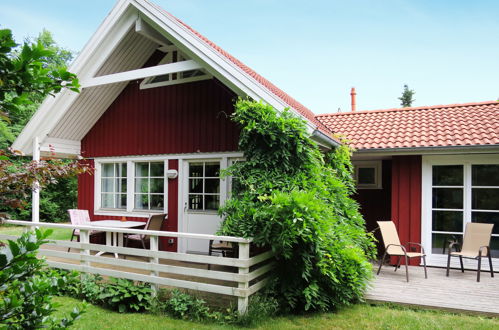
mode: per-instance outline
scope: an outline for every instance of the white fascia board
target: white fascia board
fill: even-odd
[[[116,5],[100,26],[68,69],[68,71],[76,74],[80,80],[86,77],[93,77],[97,71],[129,30],[135,24],[136,16],[136,9],[130,7],[130,0],[120,0]],[[42,143],[49,132],[54,128],[65,113],[77,98],[79,94],[68,90],[63,90],[54,97],[50,96],[46,98],[39,108],[14,142],[12,146],[14,149],[19,150],[28,155],[32,154],[31,145],[34,136],[39,136]]]
[[[79,156],[81,151],[81,141],[70,140],[55,138],[46,138],[44,142],[41,144],[40,149],[43,152],[51,153],[68,155]]]
[[[184,61],[166,64],[123,72],[102,76],[87,79],[86,81],[82,82],[82,88],[86,88],[134,80],[157,76],[165,75],[165,74],[181,72],[203,68],[193,60]]]
[[[152,28],[139,17],[136,21],[135,26],[135,32],[136,32],[149,39],[162,46],[167,47],[172,43],[161,34]]]
[[[207,70],[212,71],[208,68],[212,68],[217,72],[209,72],[218,78],[223,77],[222,81],[232,88],[238,95],[245,95],[257,100],[262,100],[275,108],[279,111],[289,108],[297,115],[306,120],[308,129],[311,135],[316,127],[309,119],[305,117],[256,81],[240,68],[203,41],[192,32],[174,18],[158,8],[146,0],[131,0],[133,5],[137,7],[149,20],[168,34],[167,39],[172,38],[180,43],[177,47],[185,46],[188,51],[193,54],[208,66]],[[166,25],[165,21],[169,22]]]

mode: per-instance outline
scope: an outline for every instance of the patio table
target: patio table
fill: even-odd
[[[135,221],[108,220],[101,220],[97,221],[92,221],[91,224],[93,226],[105,227],[118,228],[132,228],[143,227],[147,224],[145,222]],[[106,232],[106,246],[123,246],[123,233],[111,232]],[[99,256],[106,252],[101,251],[96,254],[96,256]],[[118,253],[114,253],[114,257],[118,259]]]

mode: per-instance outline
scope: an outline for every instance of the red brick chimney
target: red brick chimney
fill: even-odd
[[[356,94],[355,87],[352,87],[351,90],[351,94],[350,92],[351,98],[351,111],[354,112],[356,111]]]

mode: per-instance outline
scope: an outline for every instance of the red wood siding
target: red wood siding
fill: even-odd
[[[214,79],[197,82],[140,90],[138,82],[130,83],[82,140],[82,155],[87,158],[109,156],[141,155],[204,152],[214,152],[233,151],[237,150],[239,130],[229,117],[233,110],[235,94]]]
[[[416,156],[395,156],[392,160],[392,204],[391,211],[392,219],[395,223],[402,244],[409,242],[421,243],[421,197],[422,193],[421,178],[422,158],[418,155]],[[419,265],[420,260],[416,258],[411,261],[411,265]]]
[[[174,154],[181,153],[236,151],[240,131],[229,117],[232,113],[235,94],[218,81],[213,79],[198,82],[140,90],[137,82],[130,83],[82,140],[82,154],[85,158],[136,155]],[[78,207],[89,210],[92,220],[119,219],[119,217],[93,215],[94,205],[94,175],[85,174],[80,176],[78,182]],[[168,182],[168,198],[169,218],[163,230],[178,231],[178,178]],[[160,239],[160,249],[171,251],[177,251],[177,240],[172,244],[168,244],[168,238]],[[178,169],[178,160],[169,160],[169,169]],[[147,218],[128,218],[132,220],[147,221]],[[92,166],[94,161],[90,160]]]
[[[366,227],[367,231],[374,231],[378,226],[376,221],[384,221],[391,220],[391,186],[392,182],[391,171],[392,171],[391,160],[382,160],[382,189],[358,189],[356,194],[353,196],[360,205],[360,210],[366,222]],[[379,231],[375,231],[375,236],[378,240],[378,253],[383,253],[384,249]]]

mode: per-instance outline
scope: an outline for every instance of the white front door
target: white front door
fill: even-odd
[[[457,155],[453,156],[428,156],[423,158],[423,241],[428,257],[429,264],[440,266],[446,266],[449,241],[462,242],[466,224],[470,222],[489,223],[495,224],[491,241],[492,254],[494,267],[499,271],[499,155]],[[465,260],[465,267],[476,269],[477,261],[473,260]],[[458,258],[453,258],[453,266],[458,267]],[[482,262],[484,269],[488,269],[488,262]]]
[[[185,162],[183,172],[185,177],[183,191],[183,204],[184,209],[183,226],[183,231],[191,233],[210,234],[215,234],[219,227],[222,219],[218,214],[218,209],[221,203],[225,198],[224,180],[220,180],[220,172],[223,162],[219,159],[214,160],[190,160]],[[191,253],[208,253],[209,240],[185,239],[181,251]]]

